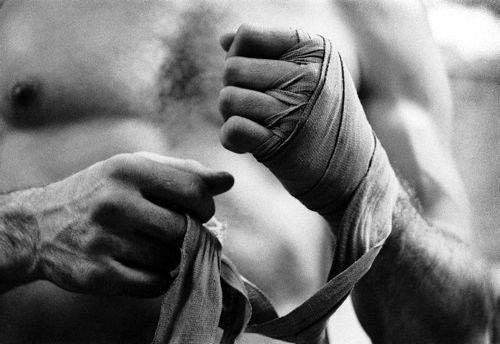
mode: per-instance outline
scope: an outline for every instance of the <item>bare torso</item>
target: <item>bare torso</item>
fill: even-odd
[[[157,110],[157,77],[168,52],[159,37],[175,37],[178,18],[167,12],[180,10],[169,2],[118,2],[104,2],[95,8],[73,2],[64,5],[60,2],[35,2],[14,0],[6,3],[0,11],[0,48],[3,61],[0,65],[0,90],[3,98],[1,107],[5,121],[2,136],[0,163],[0,187],[3,191],[54,182],[91,164],[120,152],[145,150],[186,158],[192,158],[213,167],[226,170],[234,174],[236,181],[233,190],[217,199],[217,217],[228,224],[229,230],[225,251],[244,275],[262,288],[271,297],[282,314],[304,300],[322,285],[329,266],[332,244],[329,232],[319,216],[310,212],[289,196],[275,179],[249,156],[238,156],[223,149],[218,142],[217,126],[202,118],[191,122],[189,130],[175,130],[165,125],[157,125],[153,120]],[[69,293],[47,282],[37,282],[14,289],[0,297],[0,342],[17,343],[146,343],[153,335],[159,310],[159,299],[144,300],[121,297],[110,298]],[[355,80],[360,79],[354,43],[338,10],[332,4],[320,1],[304,6],[302,1],[286,1],[286,8],[281,8],[282,1],[240,1],[235,9],[226,11],[224,26],[230,29],[245,21],[303,28],[329,35],[343,53]],[[15,112],[6,100],[16,82],[33,81],[40,91],[33,103],[16,105]],[[247,341],[263,343],[263,339],[255,340],[248,337]],[[32,21],[25,20],[29,10]]]

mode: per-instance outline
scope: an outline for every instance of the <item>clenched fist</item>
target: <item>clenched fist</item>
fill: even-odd
[[[8,258],[13,266],[23,266],[25,273],[18,283],[39,279],[48,280],[69,291],[107,295],[125,295],[143,297],[157,296],[164,292],[172,280],[170,273],[179,264],[180,250],[186,226],[185,212],[202,222],[209,220],[214,214],[213,196],[228,190],[233,184],[232,176],[224,172],[216,172],[193,161],[174,159],[148,153],[136,153],[119,155],[98,163],[62,181],[40,188],[8,194],[1,218],[0,243],[4,252],[9,251],[9,257],[2,255],[1,268],[5,271],[3,278],[9,270]],[[11,269],[11,276],[22,274],[22,269]]]
[[[289,192],[309,208],[325,216],[327,220],[335,222],[342,214],[354,192],[367,172],[376,147],[376,141],[359,100],[353,83],[340,55],[326,38],[296,30],[282,31],[242,25],[236,33],[223,36],[221,40],[222,47],[227,51],[224,79],[225,86],[220,93],[220,110],[225,120],[221,133],[222,144],[227,148],[238,153],[250,152],[274,173]]]

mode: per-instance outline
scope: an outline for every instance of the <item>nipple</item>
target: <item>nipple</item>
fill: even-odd
[[[22,108],[26,108],[35,103],[38,97],[38,88],[35,82],[28,81],[22,81],[24,82],[19,82],[12,88],[11,93],[11,100],[14,107]]]
[[[11,89],[9,96],[10,106],[11,110],[7,112],[8,121],[15,126],[22,127],[29,127],[38,125],[44,122],[40,112],[39,105],[40,101],[41,89],[40,84],[35,80],[25,80],[17,82]]]

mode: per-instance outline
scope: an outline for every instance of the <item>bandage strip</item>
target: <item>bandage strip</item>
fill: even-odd
[[[217,324],[225,331],[220,343],[227,344],[232,343],[244,331],[261,334],[276,339],[294,343],[317,343],[322,337],[327,320],[338,308],[349,294],[355,285],[368,271],[391,230],[392,211],[398,190],[398,182],[389,166],[385,153],[381,147],[377,145],[369,172],[360,185],[350,203],[340,223],[339,237],[333,263],[329,282],[313,296],[293,311],[280,318],[269,300],[258,288],[238,274],[237,270],[227,258],[220,255],[221,244],[203,227],[190,218],[182,250],[182,259],[178,275],[165,297],[155,337],[153,344],[168,343],[199,344],[216,343]],[[377,236],[370,235],[377,232]]]
[[[181,253],[181,261],[176,278],[164,297],[159,320],[153,343],[170,343],[174,344],[199,343],[215,343],[220,314],[222,313],[222,291],[220,279],[220,255],[221,245],[217,238],[204,229],[195,221],[187,216],[187,230],[184,240]]]
[[[277,339],[297,343],[315,343],[320,339],[328,318],[335,312],[349,294],[356,284],[368,271],[390,233],[392,226],[392,213],[399,187],[397,180],[388,162],[386,155],[381,146],[377,144],[369,171],[356,191],[340,222],[338,239],[329,280],[327,284],[308,300],[284,317],[272,319],[266,322],[259,322],[252,318],[246,331],[258,333]],[[251,299],[252,307],[257,308],[262,299],[258,298]]]
[[[310,209],[319,213],[328,218],[344,207],[366,173],[374,150],[375,139],[360,102],[353,82],[338,52],[334,51],[330,42],[321,36],[305,37],[300,33],[301,41],[292,49],[281,57],[281,60],[296,63],[301,67],[295,76],[287,75],[282,78],[287,81],[266,92],[285,103],[295,105],[284,112],[271,117],[271,121],[264,123],[275,134],[253,152],[254,156],[274,173],[289,192]]]
[[[267,91],[277,97],[290,98],[291,110],[273,117],[265,123],[275,134],[253,154],[273,171],[287,189],[308,207],[322,214],[331,223],[335,223],[337,240],[334,259],[327,284],[308,300],[287,315],[279,317],[268,298],[253,285],[240,276],[229,260],[220,254],[220,243],[203,227],[190,219],[182,251],[182,259],[177,278],[165,297],[154,343],[175,343],[202,344],[215,342],[217,324],[224,330],[221,343],[232,343],[242,331],[257,333],[280,340],[296,343],[317,343],[321,340],[327,320],[339,307],[359,280],[367,273],[391,230],[393,209],[399,186],[384,150],[372,132],[359,101],[353,84],[339,55],[333,52],[330,44],[324,37],[300,38],[296,47],[283,56],[307,67],[295,77],[283,77],[290,82],[276,85],[276,89]],[[309,68],[320,68],[319,80]]]

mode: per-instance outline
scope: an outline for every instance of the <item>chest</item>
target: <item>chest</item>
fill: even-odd
[[[136,130],[126,130],[114,124],[114,131],[91,129],[95,135],[89,141],[87,124],[80,129],[73,124],[69,125],[77,132],[61,129],[59,133],[39,131],[35,134],[8,136],[12,143],[4,143],[2,172],[19,178],[26,175],[26,179],[14,181],[21,185],[32,183],[35,172],[40,181],[47,182],[64,177],[59,171],[71,171],[76,163],[81,167],[81,142],[86,142],[88,147],[88,163],[124,151],[151,150],[187,158],[193,158],[212,167],[229,171],[235,175],[236,185],[232,191],[216,199],[218,219],[227,223],[229,231],[225,250],[244,275],[260,286],[279,306],[281,312],[285,312],[311,294],[321,285],[331,257],[331,244],[327,229],[319,216],[310,212],[289,196],[272,175],[248,156],[238,156],[223,150],[218,141],[216,130],[203,130],[208,124],[200,120],[194,124],[199,130],[192,132],[176,150],[163,150],[161,140],[152,140],[153,135],[145,129],[139,136],[136,123],[132,127]],[[36,338],[41,342],[85,342],[103,343],[133,341],[142,342],[154,332],[159,304],[159,300],[108,299],[66,293],[46,283],[38,283],[20,288],[0,298],[0,326],[5,340],[24,342]],[[359,79],[354,45],[346,24],[335,7],[326,1],[310,1],[305,7],[303,1],[291,0],[283,1],[241,0],[221,9],[224,14],[220,31],[235,29],[243,22],[253,22],[268,26],[300,27],[308,31],[322,33],[330,38],[342,53],[355,81]],[[5,165],[8,160],[19,159],[24,163]],[[55,142],[55,138],[61,138],[57,147],[46,142]],[[121,80],[118,85],[129,85],[128,81]],[[151,142],[145,142],[144,137],[149,137]],[[54,61],[54,70],[60,70]],[[142,136],[135,141],[129,138]],[[95,126],[102,127],[100,120]],[[117,88],[109,87],[115,93]]]

